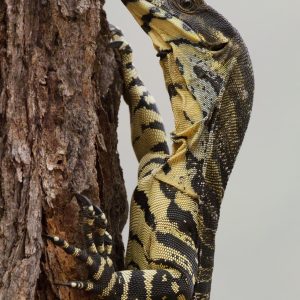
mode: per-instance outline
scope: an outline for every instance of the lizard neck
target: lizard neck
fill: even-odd
[[[202,129],[202,112],[201,107],[199,103],[194,97],[188,89],[184,78],[180,72],[178,67],[178,63],[172,54],[170,54],[163,58],[160,62],[164,73],[165,82],[169,93],[171,105],[174,117],[174,122],[175,128],[172,133],[172,137],[175,144],[177,140],[178,141],[182,139],[190,142],[194,140],[201,133]]]

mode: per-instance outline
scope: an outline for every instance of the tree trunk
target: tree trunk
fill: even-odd
[[[114,240],[115,263],[118,269],[123,267],[123,246],[120,233],[125,223],[127,214],[126,194],[117,152],[117,139],[116,132],[120,93],[122,85],[114,52],[108,47],[109,35],[108,25],[102,8],[103,0],[0,0],[0,299],[6,300],[21,299],[91,299],[90,295],[63,287],[57,287],[53,282],[62,282],[76,279],[85,279],[85,268],[58,248],[42,239],[42,233],[55,234],[67,239],[71,243],[81,246],[82,236],[78,217],[78,206],[72,196],[73,191],[82,192],[103,208],[107,215]]]

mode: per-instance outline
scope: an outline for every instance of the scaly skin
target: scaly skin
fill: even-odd
[[[201,0],[122,0],[126,5],[137,21],[151,38],[159,56],[169,94],[176,128],[172,134],[173,148],[170,154],[162,121],[155,102],[139,78],[132,62],[132,51],[119,30],[112,28],[113,40],[112,46],[119,49],[122,59],[121,63],[125,86],[124,97],[130,109],[133,146],[139,163],[138,184],[133,196],[131,207],[129,240],[126,258],[127,271],[115,272],[110,259],[111,240],[105,229],[105,223],[98,222],[105,215],[85,198],[85,206],[80,199],[84,196],[77,195],[83,213],[86,217],[85,231],[89,249],[82,251],[70,246],[57,237],[48,237],[57,245],[62,247],[67,252],[86,262],[90,271],[89,281],[66,283],[72,287],[81,288],[97,293],[101,299],[209,299],[213,267],[216,234],[222,200],[227,183],[246,131],[252,106],[254,83],[251,64],[246,47],[238,33],[226,20]]]

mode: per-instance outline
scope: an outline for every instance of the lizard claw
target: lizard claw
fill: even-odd
[[[114,49],[121,49],[124,43],[121,41],[113,41],[109,43],[109,47],[110,47]]]
[[[62,283],[64,282],[55,282],[54,284],[58,286],[70,287],[72,288],[83,289],[86,291],[91,291],[96,292],[98,288],[99,290],[99,285],[91,281],[87,281],[89,280],[85,281],[73,281]]]
[[[74,288],[101,294],[106,290],[105,280],[113,280],[115,272],[111,257],[113,244],[112,241],[112,236],[106,231],[107,221],[105,214],[102,210],[93,204],[87,196],[76,193],[74,194],[81,209],[81,213],[83,217],[83,231],[85,239],[85,248],[81,249],[68,243],[68,241],[54,235],[44,234],[42,236],[63,250],[68,254],[78,259],[86,265],[89,271],[88,280],[82,281],[58,282],[55,283],[56,285]]]
[[[42,238],[43,237],[55,243],[58,242],[59,242],[60,239],[56,236],[51,236],[46,234],[42,234]]]
[[[91,213],[93,214],[93,212],[97,215],[102,215],[104,214],[102,210],[97,206],[92,204],[92,203],[88,197],[79,193],[74,193],[75,196],[78,204],[80,207],[82,211],[86,211],[86,209]]]
[[[71,287],[76,288],[76,287],[80,289],[82,285],[82,287],[84,286],[80,283],[82,282],[78,282],[72,281],[70,282],[54,282],[55,285],[62,286]]]
[[[111,24],[109,24],[109,27],[112,35],[111,40],[111,41],[108,46],[114,49],[119,49],[117,50],[122,51],[125,53],[131,53],[132,51],[130,46],[124,37],[124,36],[121,30],[117,27]]]
[[[86,207],[92,206],[93,205],[89,199],[85,196],[81,194],[77,193],[74,194],[78,203],[78,204],[81,208]]]
[[[109,28],[113,36],[114,35],[123,36],[123,34],[121,30],[121,29],[110,23],[109,24]]]
[[[71,287],[72,286],[72,282],[54,282],[54,284],[58,286],[62,286]]]

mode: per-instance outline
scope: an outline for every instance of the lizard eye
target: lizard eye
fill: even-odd
[[[178,0],[177,2],[180,9],[184,11],[185,12],[193,12],[196,8],[196,1],[194,0]]]

